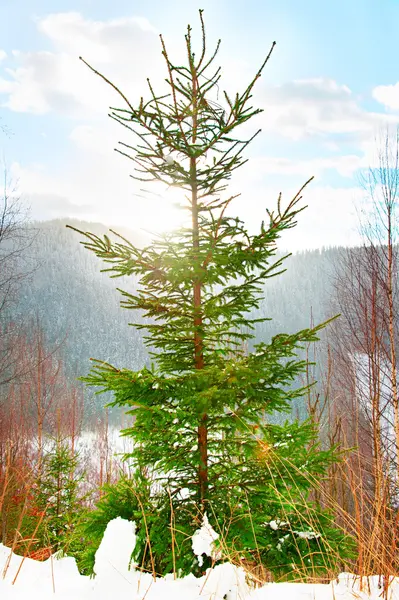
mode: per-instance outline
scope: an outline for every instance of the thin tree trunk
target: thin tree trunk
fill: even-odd
[[[391,377],[392,399],[394,414],[395,446],[396,454],[395,458],[398,478],[399,480],[399,414],[397,380],[396,352],[395,335],[395,316],[393,296],[393,248],[392,231],[391,212],[388,212],[388,278],[387,287],[388,299],[389,321],[390,358],[391,368]]]
[[[207,426],[208,416],[206,412],[200,415],[198,427],[198,441],[199,461],[198,470],[199,500],[202,512],[205,512],[205,504],[207,495],[208,479],[208,430]],[[194,326],[194,359],[195,369],[204,369],[203,341],[203,334],[197,329],[201,328],[203,322],[202,315],[202,300],[201,296],[202,288],[202,284],[197,272],[194,276],[193,292]],[[190,175],[192,192],[191,197],[192,223],[192,238],[194,254],[194,262],[196,269],[200,269],[199,258],[199,229],[198,206],[197,173],[196,157],[190,157]],[[197,77],[194,69],[192,69],[193,93],[192,111],[193,125],[192,144],[195,145],[197,133],[198,101],[198,86]]]
[[[204,412],[200,417],[198,428],[198,439],[199,461],[198,471],[199,487],[199,500],[202,508],[204,511],[208,482],[208,437],[207,424],[208,416]],[[193,292],[194,320],[194,363],[196,369],[204,369],[203,343],[203,338],[201,332],[197,330],[202,326],[201,297],[201,281],[196,277],[194,281]],[[197,259],[199,248],[199,233],[198,216],[196,176],[196,161],[192,157],[190,167],[193,182],[192,193],[192,212],[193,234],[193,246]],[[199,261],[194,261],[198,265]]]
[[[36,392],[37,394],[37,426],[38,448],[38,474],[41,475],[43,452],[43,417],[42,394],[42,349],[40,333],[38,330],[37,337],[37,388]]]

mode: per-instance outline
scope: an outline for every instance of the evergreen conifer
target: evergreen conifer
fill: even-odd
[[[79,544],[70,541],[74,538],[74,532],[84,513],[84,503],[88,494],[83,494],[80,489],[85,474],[78,472],[78,456],[73,454],[65,441],[57,439],[51,449],[45,453],[41,467],[39,477],[32,491],[30,517],[24,525],[34,531],[34,549],[48,548],[53,553],[59,550],[72,551],[77,549]]]
[[[289,409],[291,401],[304,395],[307,388],[291,389],[293,380],[306,369],[306,362],[295,357],[299,347],[315,340],[324,324],[292,334],[276,335],[269,344],[259,343],[251,354],[244,350],[257,321],[248,315],[259,306],[263,281],[282,272],[283,259],[275,259],[276,244],[283,231],[295,226],[303,189],[284,207],[280,195],[276,211],[267,211],[267,223],[262,222],[257,234],[249,234],[241,219],[227,215],[233,198],[226,193],[231,174],[246,162],[242,153],[259,131],[248,140],[237,136],[237,129],[261,111],[250,106],[253,89],[271,55],[274,45],[246,90],[233,96],[223,92],[223,106],[214,100],[221,74],[220,68],[212,69],[221,40],[209,56],[201,10],[202,46],[198,56],[194,51],[190,25],[185,36],[187,53],[185,65],[172,63],[161,36],[162,53],[166,63],[169,94],[157,95],[149,80],[149,98],[134,107],[120,89],[88,64],[90,69],[113,87],[123,101],[124,108],[111,108],[110,116],[132,133],[136,142],[124,143],[118,151],[134,162],[137,180],[149,182],[157,181],[184,190],[190,225],[155,237],[152,244],[140,249],[112,230],[113,238],[80,231],[86,237],[82,243],[104,261],[112,277],[135,275],[139,280],[136,294],[121,291],[123,308],[140,310],[148,324],[135,326],[147,330],[146,342],[152,349],[153,366],[135,372],[95,360],[91,373],[83,381],[115,394],[112,404],[127,408],[135,423],[122,433],[134,439],[134,452],[127,457],[136,466],[135,497],[131,513],[138,526],[138,543],[133,557],[144,567],[160,573],[198,571],[198,562],[191,549],[191,538],[206,516],[218,535],[223,558],[261,562],[277,576],[328,570],[351,552],[351,541],[333,524],[331,515],[310,499],[314,484],[326,475],[329,466],[337,457],[334,451],[320,449],[313,423],[286,422],[282,427],[268,423],[268,414]],[[100,509],[106,512],[106,497]]]

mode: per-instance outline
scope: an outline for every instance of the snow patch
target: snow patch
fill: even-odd
[[[203,553],[214,560],[218,560],[222,557],[220,550],[216,548],[214,542],[218,539],[219,535],[215,531],[210,524],[207,516],[205,512],[203,519],[201,528],[195,532],[192,538],[192,546],[193,552],[197,557],[199,566],[203,566]]]
[[[74,558],[65,557],[58,560],[53,556],[43,563],[15,555],[6,547],[0,544],[0,600],[81,600],[108,600],[116,598],[123,600],[313,600],[380,600],[385,587],[389,600],[399,599],[399,579],[391,576],[388,581],[376,576],[362,578],[348,573],[341,573],[336,580],[327,584],[268,583],[256,590],[248,586],[244,570],[226,562],[208,570],[202,578],[196,578],[192,574],[178,580],[171,575],[161,578],[154,578],[151,574],[142,572],[129,563],[136,541],[134,524],[119,518],[109,522],[95,560],[96,577],[93,579],[79,575]],[[213,543],[219,537],[210,525],[205,514],[201,528],[193,535],[193,550],[199,559],[205,554],[214,558],[219,557]],[[269,522],[281,526],[282,522],[276,520]]]

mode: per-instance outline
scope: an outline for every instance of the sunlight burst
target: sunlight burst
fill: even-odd
[[[181,189],[172,186],[168,187],[162,184],[153,185],[150,190],[142,190],[137,194],[135,194],[134,201],[129,209],[137,228],[143,229],[155,233],[166,233],[188,225],[189,221],[188,202],[186,198],[186,193]]]

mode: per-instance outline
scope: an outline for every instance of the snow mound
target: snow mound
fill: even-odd
[[[131,556],[136,540],[134,523],[118,518],[109,523],[95,558],[95,571],[97,576],[93,579],[80,575],[74,559],[65,557],[58,560],[52,557],[42,563],[10,553],[10,549],[0,544],[0,600],[97,600],[108,600],[115,598],[134,600],[320,600],[353,600],[357,598],[375,600],[382,597],[383,580],[376,576],[360,581],[359,577],[346,573],[341,574],[337,580],[328,585],[316,584],[270,583],[258,589],[250,589],[246,583],[244,570],[227,563],[209,569],[204,577],[196,578],[192,575],[174,581],[173,574],[154,580],[151,574],[142,573],[131,564]],[[201,528],[193,535],[193,550],[199,559],[204,554],[211,555],[216,552],[213,544],[217,536],[205,517]],[[388,599],[399,600],[399,579],[392,578],[389,582]]]
[[[108,577],[112,578],[117,573],[123,573],[130,564],[131,555],[136,545],[135,524],[119,517],[108,523],[101,544],[96,554],[95,558],[94,571],[100,581]]]
[[[193,552],[197,557],[199,566],[202,566],[203,562],[203,553],[216,561],[221,558],[221,553],[215,546],[214,542],[218,539],[219,535],[214,530],[210,524],[206,512],[203,517],[203,520],[201,528],[195,532],[192,538],[192,546]]]

